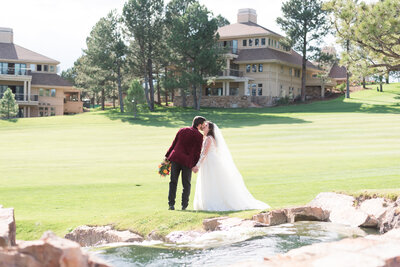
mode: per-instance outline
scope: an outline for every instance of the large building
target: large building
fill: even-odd
[[[226,64],[224,71],[215,79],[213,84],[204,86],[202,94],[201,106],[208,107],[236,107],[269,106],[274,105],[278,99],[286,97],[292,100],[301,95],[302,56],[290,48],[286,47],[279,42],[283,36],[257,24],[257,15],[255,9],[239,9],[236,23],[225,26],[218,29],[221,45],[230,50],[225,56]],[[324,97],[326,89],[336,85],[335,81],[331,80],[321,87],[321,80],[317,76],[321,70],[310,62],[307,62],[306,84],[308,97]],[[182,102],[180,96],[174,98],[174,104],[180,106]],[[192,97],[187,97],[187,104],[192,106]]]
[[[19,110],[18,117],[31,117],[50,116],[81,113],[83,110],[83,105],[80,99],[80,91],[76,89],[67,81],[60,77],[57,73],[57,67],[60,62],[37,53],[17,45],[13,41],[13,30],[9,28],[0,28],[0,99],[9,87],[15,95]]]

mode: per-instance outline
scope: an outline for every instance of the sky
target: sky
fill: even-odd
[[[86,37],[89,35],[92,28],[100,18],[106,16],[109,11],[115,9],[120,13],[126,0],[18,0],[10,1],[2,0],[1,6],[2,14],[0,17],[0,27],[5,27],[12,28],[14,33],[14,43],[31,50],[54,59],[60,61],[60,69],[63,70],[73,66],[75,60],[82,55],[82,51],[86,46]],[[207,7],[215,15],[220,14],[226,18],[232,23],[236,22],[238,9],[243,8],[252,8],[256,10],[258,15],[258,24],[271,30],[283,34],[276,22],[276,18],[282,15],[281,10],[282,1],[274,0],[199,0],[199,2]],[[334,44],[334,37],[327,38],[327,44],[331,45]]]

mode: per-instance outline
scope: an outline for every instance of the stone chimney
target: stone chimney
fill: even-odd
[[[0,43],[13,43],[13,30],[10,28],[4,28],[0,27]]]
[[[257,23],[257,17],[256,10],[251,8],[246,8],[244,9],[239,9],[237,17],[237,22],[240,23],[244,23],[248,22]]]

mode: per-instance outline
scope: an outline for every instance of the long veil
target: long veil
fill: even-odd
[[[223,175],[229,179],[227,187],[242,200],[242,205],[245,205],[240,209],[260,209],[271,208],[268,204],[255,199],[248,190],[245,184],[242,176],[236,166],[233,160],[232,156],[228,147],[225,141],[221,131],[218,126],[214,123],[214,130],[216,145],[216,150],[219,161],[223,166],[219,166],[223,167],[225,175]]]

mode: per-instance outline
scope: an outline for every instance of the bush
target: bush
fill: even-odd
[[[279,98],[276,100],[276,104],[279,105],[285,105],[289,104],[290,100],[288,96],[286,96],[284,97]]]
[[[342,83],[342,84],[336,86],[336,89],[340,90],[343,94],[346,87],[346,83]]]

